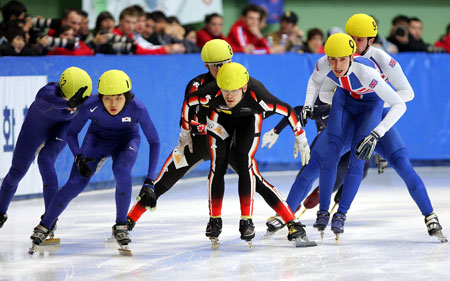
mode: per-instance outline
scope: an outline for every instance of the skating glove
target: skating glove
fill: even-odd
[[[260,147],[265,147],[267,144],[269,149],[275,144],[279,136],[279,134],[274,131],[276,130],[272,129],[264,134],[262,141],[262,146]]]
[[[376,132],[372,131],[369,136],[365,138],[358,144],[356,153],[359,160],[366,160],[370,158],[371,157],[373,153],[377,143],[380,138],[380,137]]]
[[[76,108],[83,104],[89,97],[90,96],[83,97],[83,95],[87,89],[88,87],[89,86],[86,86],[79,88],[77,92],[71,97],[67,103],[67,106],[70,108]]]
[[[184,149],[187,144],[188,147],[190,152],[193,153],[193,147],[192,138],[190,134],[190,130],[188,130],[181,128],[181,129],[179,137],[178,144],[176,148],[179,152],[180,154],[184,156]]]
[[[307,119],[313,119],[313,109],[309,106],[303,106],[300,116],[300,121],[303,128],[307,123]]]
[[[310,157],[310,148],[307,141],[305,132],[303,132],[303,133],[297,136],[296,135],[296,140],[294,146],[294,158],[296,159],[298,156],[298,152],[300,151],[302,163],[302,167],[308,164]]]
[[[93,172],[91,168],[88,164],[90,162],[96,161],[95,160],[95,159],[83,156],[82,154],[78,154],[75,158],[75,161],[77,165],[78,170],[81,176],[90,178],[93,174]]]
[[[140,204],[144,206],[147,209],[151,209],[149,210],[156,208],[156,202],[157,198],[156,194],[154,190],[154,181],[150,179],[147,178],[144,183],[141,189],[139,194],[136,199],[140,202]]]

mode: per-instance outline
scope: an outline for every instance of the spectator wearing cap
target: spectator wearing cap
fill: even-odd
[[[201,48],[209,41],[213,39],[220,39],[225,40],[225,38],[222,32],[223,28],[223,17],[217,13],[213,13],[205,16],[205,22],[204,20],[205,25],[203,28],[197,31],[197,45],[200,49]]]
[[[316,53],[323,54],[324,52],[324,45],[323,47],[324,40],[324,36],[322,30],[318,28],[312,28],[308,30],[307,35],[307,41],[304,48],[304,52],[307,53]]]
[[[270,47],[263,35],[260,28],[261,14],[261,8],[258,6],[253,4],[249,4],[243,9],[241,18],[236,21],[231,28],[229,33],[226,39],[233,49],[234,53],[261,54],[266,54],[270,53]]]
[[[285,11],[282,16],[280,20],[280,27],[278,31],[268,34],[267,38],[272,45],[272,53],[275,53],[275,48],[278,46],[282,46],[285,51],[292,52],[301,52],[303,48],[304,42],[304,32],[297,26],[298,18],[295,12],[291,11]]]

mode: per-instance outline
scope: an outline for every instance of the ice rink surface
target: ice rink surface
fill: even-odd
[[[384,174],[378,176],[373,168],[363,183],[348,215],[344,233],[339,243],[335,242],[333,233],[327,228],[324,240],[320,242],[320,234],[312,228],[316,209],[307,211],[302,218],[310,239],[319,242],[318,247],[296,248],[286,238],[288,230],[284,229],[269,239],[264,239],[266,218],[274,214],[259,195],[255,196],[254,220],[257,232],[252,249],[238,237],[239,212],[236,175],[227,176],[223,212],[223,231],[220,237],[220,250],[211,250],[209,241],[204,233],[209,218],[208,213],[206,179],[188,179],[182,181],[160,198],[156,212],[144,214],[131,233],[133,257],[119,256],[116,244],[105,244],[104,240],[110,236],[115,216],[114,190],[108,190],[83,193],[70,204],[59,220],[56,236],[62,239],[59,250],[28,256],[27,251],[31,244],[29,237],[43,212],[43,198],[13,202],[9,209],[9,218],[0,232],[0,280],[228,280],[428,280],[450,280],[450,246],[428,236],[423,218],[400,178],[389,167]],[[417,169],[426,184],[432,203],[446,234],[450,236],[450,167],[428,167]],[[295,171],[263,173],[265,177],[286,197],[297,172]],[[134,187],[132,204],[140,188]]]

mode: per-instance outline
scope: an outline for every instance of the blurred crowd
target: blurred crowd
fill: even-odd
[[[161,11],[148,12],[138,5],[128,7],[121,11],[118,22],[116,22],[112,14],[106,11],[100,13],[97,17],[94,30],[89,30],[89,21],[87,12],[77,9],[67,9],[61,17],[57,19],[30,16],[24,4],[18,1],[10,1],[2,7],[3,20],[0,24],[0,56],[76,55],[117,54],[167,54],[198,53],[206,42],[212,39],[223,39],[229,42],[235,53],[262,54],[279,54],[287,52],[304,53],[322,53],[325,37],[337,32],[344,32],[340,27],[332,27],[325,33],[319,28],[312,28],[304,32],[298,25],[298,15],[292,11],[287,11],[281,16],[278,30],[265,35],[263,33],[268,15],[263,8],[253,4],[245,6],[239,19],[233,24],[226,37],[223,32],[223,16],[216,13],[205,16],[204,27],[198,30],[190,25],[181,25],[179,20],[173,16],[167,16]],[[423,24],[419,18],[400,15],[393,19],[390,34],[386,39],[378,35],[375,40],[375,45],[390,53],[405,52],[450,52],[450,23],[445,32],[434,45],[426,43],[422,40]]]

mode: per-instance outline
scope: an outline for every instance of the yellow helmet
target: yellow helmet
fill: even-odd
[[[202,60],[206,63],[214,63],[223,62],[231,59],[233,55],[233,51],[231,46],[224,40],[220,39],[213,39],[209,41],[203,46],[203,47],[201,51],[201,56]]]
[[[346,33],[352,36],[361,37],[376,37],[378,29],[376,22],[373,17],[366,14],[355,14],[349,18],[346,24],[345,29]]]
[[[218,72],[217,77],[217,83],[219,87],[224,90],[235,90],[241,88],[248,83],[249,79],[249,75],[247,69],[242,65],[238,63],[227,63],[222,66]]]
[[[350,35],[342,33],[335,33],[328,38],[325,44],[324,49],[325,54],[330,57],[344,57],[349,56],[355,53],[356,49],[356,45],[354,41]]]
[[[99,94],[106,95],[119,95],[127,92],[131,90],[132,86],[131,81],[128,75],[124,72],[120,70],[110,70],[103,73],[99,79],[98,84],[98,90]]]
[[[83,97],[90,96],[92,89],[92,81],[88,73],[80,68],[76,67],[69,67],[61,74],[60,79],[59,85],[61,90],[65,97],[70,99],[81,87],[88,87],[86,91],[84,92]]]

